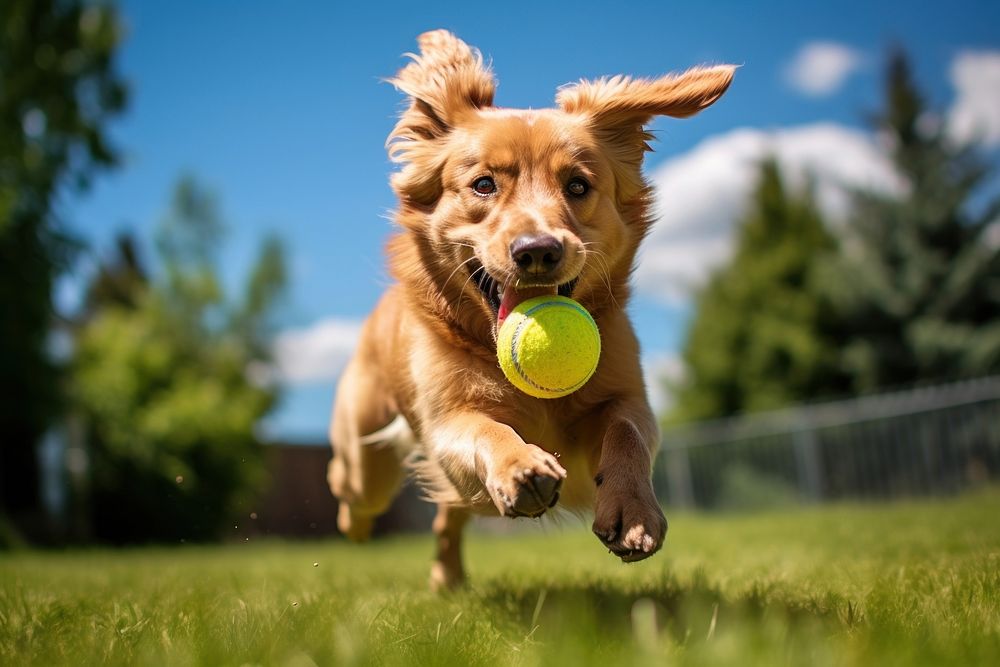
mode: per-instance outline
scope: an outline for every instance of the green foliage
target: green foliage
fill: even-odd
[[[855,192],[852,212],[835,250],[809,197],[786,195],[776,166],[767,163],[740,230],[735,258],[713,276],[700,295],[683,354],[688,374],[678,390],[673,420],[691,420],[778,407],[795,401],[814,400],[851,391],[866,392],[930,381],[942,381],[1000,372],[1000,245],[988,238],[995,231],[1000,209],[1000,196],[988,201],[979,193],[991,172],[972,146],[954,146],[942,126],[934,127],[903,53],[895,52],[889,60],[884,108],[873,121],[887,143],[902,185],[898,193]]]
[[[85,318],[105,307],[114,305],[126,307],[136,307],[144,289],[148,286],[147,272],[139,259],[138,242],[131,234],[123,233],[116,238],[116,254],[110,260],[99,265],[97,273],[88,286],[84,299],[83,314]]]
[[[816,266],[834,247],[809,191],[798,194],[787,193],[778,165],[771,160],[762,163],[759,181],[744,220],[739,225],[735,253],[731,262],[715,272],[697,298],[696,311],[683,351],[687,374],[676,394],[677,402],[672,418],[679,421],[729,415],[740,412],[775,408],[805,398],[836,392],[842,382],[835,367],[835,343],[825,332],[830,313],[820,295]]]
[[[991,224],[995,224],[1000,213],[1000,197],[977,205],[973,202],[990,172],[971,146],[953,146],[943,127],[929,128],[927,108],[911,77],[905,55],[896,51],[889,60],[886,82],[884,110],[873,119],[877,128],[891,145],[891,156],[904,185],[900,194],[855,193],[855,205],[838,261],[829,267],[827,286],[839,314],[840,329],[847,340],[842,363],[851,376],[854,390],[866,391],[923,381],[936,381],[1000,372],[1000,246],[986,238]]]
[[[115,10],[107,5],[71,0],[4,0],[0,5],[0,304],[0,337],[4,346],[0,367],[0,512],[9,512],[24,529],[38,528],[38,517],[31,514],[38,506],[36,443],[59,409],[58,371],[47,355],[45,344],[52,325],[51,288],[55,278],[68,262],[75,245],[57,218],[56,199],[65,190],[85,187],[94,171],[115,164],[115,152],[105,139],[105,123],[125,107],[126,89],[115,68],[114,57],[121,37]]]
[[[605,552],[583,524],[512,536],[472,534],[467,544],[470,587],[444,596],[430,594],[426,582],[433,545],[429,536],[401,538],[359,546],[338,542],[295,544],[245,542],[231,546],[0,555],[0,663],[23,665],[99,664],[432,665],[987,665],[1000,663],[1000,523],[994,519],[1000,495],[994,490],[962,498],[883,505],[841,505],[749,515],[671,514],[671,532],[663,551],[647,561],[624,566]]]
[[[249,296],[241,303],[230,303],[223,293],[213,261],[224,229],[213,197],[190,178],[179,182],[171,211],[161,227],[158,242],[164,275],[151,283],[122,277],[143,275],[143,271],[125,257],[99,273],[96,285],[129,283],[127,300],[113,299],[99,303],[78,335],[74,374],[75,398],[89,426],[94,530],[99,538],[121,541],[160,539],[202,539],[211,537],[243,506],[263,482],[262,452],[253,432],[256,424],[275,405],[276,387],[260,378],[267,360],[269,320],[285,283],[284,252],[275,239],[268,240],[246,286]]]
[[[268,314],[280,297],[287,278],[284,247],[279,238],[275,236],[268,236],[262,243],[258,259],[247,282],[242,301],[232,317],[232,324],[234,331],[251,345],[255,354],[266,355],[266,343],[271,332]]]

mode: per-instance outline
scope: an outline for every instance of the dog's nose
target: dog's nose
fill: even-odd
[[[560,263],[563,253],[563,245],[559,240],[548,234],[541,235],[525,235],[517,237],[510,245],[510,253],[512,258],[522,271],[534,274],[542,274],[551,271]]]

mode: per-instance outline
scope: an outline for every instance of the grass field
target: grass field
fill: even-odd
[[[462,592],[438,597],[427,591],[430,536],[397,538],[356,547],[339,541],[55,553],[22,552],[0,555],[0,664],[248,664],[553,665],[618,664],[649,661],[705,665],[1000,664],[1000,491],[990,490],[955,499],[870,506],[846,505],[746,516],[674,514],[665,551],[644,563],[625,565],[605,553],[581,522],[515,536],[473,534],[466,548],[471,585]]]

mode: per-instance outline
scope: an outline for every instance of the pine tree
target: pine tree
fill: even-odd
[[[671,419],[680,421],[707,418],[778,407],[795,401],[841,391],[843,380],[836,369],[836,345],[826,333],[830,312],[819,295],[817,266],[834,245],[808,189],[799,195],[787,192],[779,167],[773,159],[763,162],[758,183],[744,220],[739,226],[735,252],[731,262],[714,273],[696,300],[696,312],[683,350],[686,372]]]
[[[977,206],[972,204],[990,171],[971,146],[954,146],[943,124],[933,128],[925,101],[913,81],[905,54],[896,50],[888,59],[884,108],[872,122],[891,147],[891,157],[903,182],[900,194],[855,192],[854,211],[844,235],[840,257],[828,271],[827,290],[836,304],[840,328],[847,340],[842,361],[856,391],[868,391],[925,381],[940,381],[1000,371],[1000,246],[988,241],[989,228],[999,220],[1000,198]]]
[[[99,263],[96,274],[91,280],[86,290],[83,307],[80,319],[86,321],[91,316],[108,307],[117,306],[132,308],[136,307],[144,289],[148,287],[148,272],[141,262],[138,248],[139,244],[134,235],[128,232],[122,232],[116,238],[114,255]]]

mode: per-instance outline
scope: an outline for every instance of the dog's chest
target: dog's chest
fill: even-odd
[[[518,413],[510,425],[525,442],[536,445],[549,452],[564,457],[586,457],[600,442],[601,434],[595,433],[586,420],[566,409],[566,405],[562,402],[546,401],[541,402],[533,401],[535,405],[527,406]]]
[[[536,445],[549,452],[558,456],[560,462],[567,471],[567,476],[560,494],[560,506],[572,509],[585,509],[592,506],[594,490],[592,467],[599,456],[599,449],[603,434],[596,433],[589,421],[567,412],[564,404],[545,401],[540,407],[522,412],[514,424],[510,424],[525,442]]]

